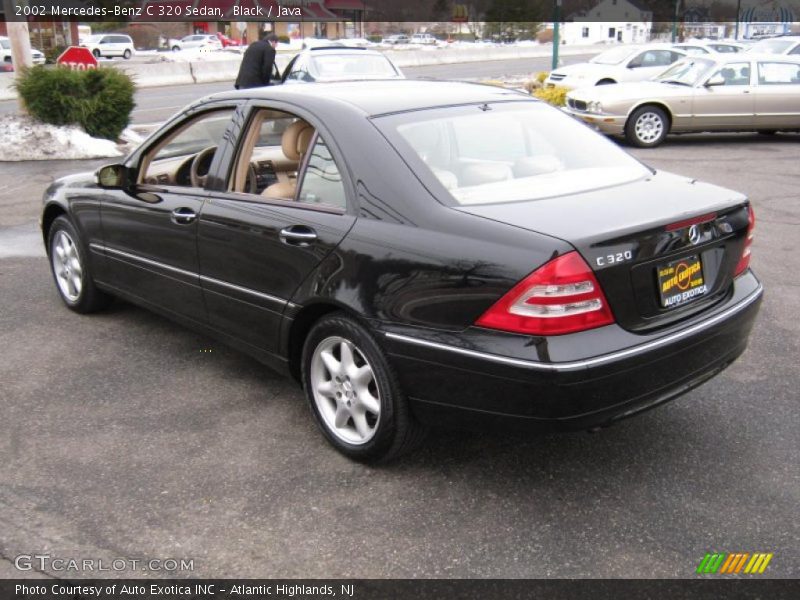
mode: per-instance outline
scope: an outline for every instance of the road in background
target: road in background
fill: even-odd
[[[34,253],[17,242],[27,232],[34,237],[40,196],[53,175],[95,168],[104,161],[59,161],[0,164],[0,205],[2,221],[1,237],[19,253],[0,259],[1,328],[0,395],[0,574],[13,577],[13,556],[46,552],[53,557],[91,557],[109,563],[116,557],[194,558],[195,571],[177,574],[194,577],[691,577],[706,552],[774,552],[765,577],[799,577],[800,431],[797,426],[800,341],[800,295],[797,288],[800,169],[796,160],[800,135],[735,134],[670,137],[662,147],[632,153],[652,166],[743,191],[751,197],[757,217],[752,265],[767,290],[748,350],[728,371],[674,402],[595,434],[525,436],[435,432],[422,450],[392,465],[372,469],[345,459],[330,448],[319,433],[297,385],[227,347],[122,301],[93,317],[71,313],[59,301],[38,237]],[[127,572],[116,576],[142,577],[149,573]]]
[[[523,78],[540,71],[549,70],[549,57],[465,63],[404,68],[403,72],[407,77],[415,79],[428,78],[468,80],[499,79],[505,78],[512,79]],[[218,82],[220,83],[184,85],[139,89],[135,96],[136,107],[132,114],[132,123],[140,125],[163,122],[184,106],[201,97],[213,93],[232,89],[232,82]],[[2,101],[0,105],[0,115],[16,111],[16,101]],[[592,54],[563,57],[564,65],[587,60]]]

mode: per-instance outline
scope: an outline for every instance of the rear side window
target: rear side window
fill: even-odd
[[[759,62],[758,68],[759,85],[782,85],[791,84],[796,85],[800,84],[800,64],[773,62]]]

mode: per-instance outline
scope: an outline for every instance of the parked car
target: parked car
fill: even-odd
[[[1,63],[12,67],[4,70],[9,72],[13,71],[12,61],[11,44],[9,38],[4,36],[0,36],[0,65]],[[31,57],[34,65],[38,65],[45,64],[46,58],[42,52],[35,48],[31,48]]]
[[[677,48],[684,51],[689,55],[700,54],[698,55],[718,53],[736,53],[744,51],[745,47],[741,44],[731,42],[717,41],[712,41],[708,42],[702,41],[694,41],[674,44],[673,47]]]
[[[170,40],[170,46],[173,51],[177,51],[189,49],[197,49],[218,50],[223,48],[223,44],[216,35],[202,34],[192,34],[185,37],[179,40]]]
[[[223,48],[228,47],[237,47],[241,45],[241,41],[236,39],[231,38],[220,32],[216,32],[216,36],[222,45]]]
[[[560,67],[550,73],[545,82],[545,86],[560,86],[572,89],[590,86],[645,80],[656,75],[688,53],[668,45],[649,45],[647,46],[623,46],[612,48],[592,58],[589,62]]]
[[[778,36],[780,37],[769,38],[760,40],[747,48],[747,51],[759,54],[772,54],[795,55],[800,55],[800,36]]]
[[[643,147],[653,147],[661,144],[669,133],[716,131],[761,131],[765,133],[780,131],[800,131],[800,58],[745,53],[688,57],[672,66],[653,81],[626,84],[605,88],[587,88],[567,93],[567,111],[606,134],[624,135],[631,144]]]
[[[112,33],[114,34],[97,34],[86,37],[80,45],[91,50],[96,58],[106,57],[110,58],[116,56],[129,59],[136,53],[132,39],[129,35]]]
[[[436,38],[432,35],[427,33],[418,33],[412,35],[410,39],[410,43],[414,44],[431,45],[435,45],[437,42]]]
[[[411,42],[409,36],[402,34],[396,34],[383,39],[382,42],[384,44],[394,45],[403,44],[408,44]]]
[[[398,80],[281,86],[225,92],[199,100],[171,119],[120,163],[57,180],[45,193],[41,224],[56,290],[67,307],[82,314],[100,310],[114,295],[151,309],[236,347],[301,382],[312,413],[327,440],[346,456],[365,461],[387,460],[417,445],[428,425],[563,430],[603,427],[675,398],[715,376],[742,354],[759,307],[762,288],[749,266],[754,220],[750,202],[740,193],[648,168],[613,143],[548,104],[502,88],[464,83]]]
[[[281,81],[287,84],[361,79],[395,79],[404,77],[400,69],[393,64],[391,60],[380,52],[363,48],[331,47],[320,47],[306,50],[296,55],[288,64],[281,77]]]

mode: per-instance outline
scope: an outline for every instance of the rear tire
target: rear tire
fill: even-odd
[[[54,220],[49,230],[47,247],[50,266],[57,290],[64,304],[70,309],[79,313],[90,313],[106,308],[113,298],[95,287],[88,261],[88,255],[77,231],[67,217],[63,215]]]
[[[655,106],[642,106],[634,111],[627,121],[625,128],[625,135],[628,142],[636,147],[651,148],[660,145],[666,137],[669,129],[669,120],[664,110]]]
[[[425,430],[412,416],[396,375],[378,344],[368,330],[354,319],[341,312],[327,314],[315,324],[307,336],[303,349],[301,366],[303,387],[312,412],[321,431],[331,445],[344,455],[358,461],[372,463],[389,461],[416,448],[424,438]]]
[[[129,60],[130,59],[132,54],[130,50],[128,49],[126,49],[123,54],[123,57],[125,60]]]

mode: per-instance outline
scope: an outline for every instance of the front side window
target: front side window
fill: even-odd
[[[536,102],[514,102],[475,106],[439,108],[377,118],[374,122],[416,172],[430,172],[448,194],[442,197],[443,202],[464,205],[536,200],[612,186],[646,177],[651,172],[614,144],[563,113]],[[481,132],[483,142],[470,132]]]
[[[750,62],[743,63],[730,63],[719,69],[712,77],[721,77],[724,81],[724,86],[745,86],[750,85]]]
[[[234,112],[231,107],[207,112],[178,126],[144,155],[139,178],[141,183],[190,187],[203,187],[217,147],[222,143],[224,134]]]

